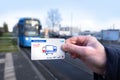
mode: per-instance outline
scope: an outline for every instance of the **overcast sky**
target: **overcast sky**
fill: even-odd
[[[113,28],[113,24],[115,29],[120,29],[120,0],[18,0],[0,0],[0,26],[2,26],[3,22],[4,22],[8,23],[9,27],[9,29],[11,32],[14,25],[15,25],[20,17],[35,17],[40,19],[43,26],[43,27],[47,27],[46,23],[47,13],[50,9],[58,9],[60,14],[61,14],[62,20],[61,24],[64,25],[70,25],[80,27],[82,31],[86,30],[95,31],[97,30],[98,31],[102,29]]]

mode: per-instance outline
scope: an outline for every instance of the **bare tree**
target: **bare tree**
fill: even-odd
[[[61,14],[60,14],[58,9],[50,9],[52,10],[48,11],[48,16],[47,23],[50,28],[51,26],[53,30],[55,26],[59,26],[62,19],[61,18]]]

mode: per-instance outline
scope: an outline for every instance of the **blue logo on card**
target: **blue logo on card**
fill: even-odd
[[[46,53],[46,56],[48,54],[52,54],[56,52],[57,52],[57,47],[53,45],[47,45],[43,47],[42,50],[43,53]]]

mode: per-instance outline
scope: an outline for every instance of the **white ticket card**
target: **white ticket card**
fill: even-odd
[[[47,60],[60,59],[64,59],[65,58],[65,54],[64,51],[61,50],[61,45],[65,43],[65,39],[50,38],[33,38],[31,41],[31,60]]]

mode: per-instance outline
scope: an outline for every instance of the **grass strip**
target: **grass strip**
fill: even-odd
[[[0,53],[3,52],[14,52],[18,51],[17,43],[17,39],[10,37],[12,38],[5,37],[7,38],[0,38]]]

